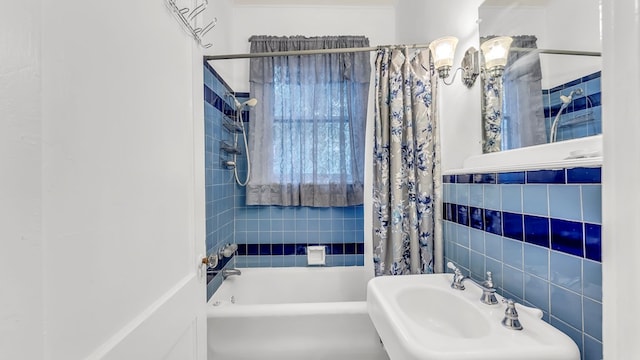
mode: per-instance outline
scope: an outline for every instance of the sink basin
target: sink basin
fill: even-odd
[[[535,360],[580,360],[580,354],[576,344],[566,335],[542,320],[542,311],[517,304],[519,319],[524,329],[519,331],[506,328],[501,324],[506,306],[498,294],[499,305],[486,305],[480,302],[482,291],[469,281],[465,281],[466,289],[462,291],[451,288],[452,274],[433,274],[429,275],[419,275],[376,277],[369,282],[367,290],[367,305],[369,314],[391,360],[504,359]]]

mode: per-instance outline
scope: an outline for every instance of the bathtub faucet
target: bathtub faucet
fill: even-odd
[[[238,269],[223,269],[222,272],[223,279],[227,279],[229,276],[236,275],[238,276],[241,275],[241,271]]]

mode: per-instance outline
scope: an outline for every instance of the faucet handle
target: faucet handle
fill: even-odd
[[[450,261],[448,262],[447,263],[447,268],[448,268],[454,271],[455,272],[460,270]]]
[[[502,321],[502,325],[509,329],[516,330],[522,330],[523,328],[519,320],[518,314],[516,309],[514,300],[510,299],[503,299],[502,302],[507,304],[505,311],[505,316]]]
[[[484,280],[484,285],[488,288],[494,288],[494,284],[492,278],[492,273],[491,271],[487,271],[486,274],[487,276],[485,282]]]

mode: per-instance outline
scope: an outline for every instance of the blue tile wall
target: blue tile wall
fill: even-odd
[[[225,118],[234,120],[237,115],[232,99],[227,94],[232,93],[241,103],[249,98],[250,94],[235,92],[205,60],[204,65],[205,168],[206,204],[206,244],[207,254],[213,253],[228,243],[238,243],[238,250],[233,259],[226,259],[218,267],[262,267],[307,266],[306,247],[312,245],[323,245],[326,249],[326,266],[364,266],[364,215],[363,206],[332,208],[286,207],[272,206],[245,206],[245,188],[236,184],[233,169],[227,169],[222,165],[224,160],[234,160],[238,169],[238,175],[241,181],[245,181],[247,173],[246,151],[242,135],[236,135],[223,126]],[[207,293],[209,299],[222,282],[220,275],[208,279]],[[242,154],[236,157],[221,150],[221,141],[236,145]],[[250,125],[250,111],[244,110],[241,115],[247,132]]]
[[[601,169],[597,167],[585,168],[574,168],[483,174],[443,175],[443,229],[445,260],[454,262],[466,273],[479,280],[485,277],[486,271],[491,271],[499,293],[527,305],[539,308],[544,312],[544,320],[569,335],[580,348],[583,359],[602,359],[602,277],[601,254]]]
[[[543,90],[543,101],[547,134],[549,134],[550,129],[555,118],[562,105],[560,98],[561,95],[569,95],[573,90],[580,89],[583,91],[582,95],[574,95],[571,103],[563,112],[560,117],[557,127],[557,141],[566,140],[599,134],[602,132],[601,119],[601,73],[597,72],[571,81],[548,90]]]
[[[272,267],[307,266],[306,247],[313,245],[326,246],[326,266],[364,266],[364,213],[363,206],[322,208],[267,206],[244,206],[244,193],[240,191],[238,197],[235,224],[235,240],[239,247],[235,263],[240,267]]]
[[[206,249],[208,254],[216,251],[225,244],[234,242],[234,193],[235,187],[229,171],[222,166],[222,160],[229,156],[219,148],[222,141],[232,142],[232,135],[222,125],[225,116],[233,116],[235,112],[229,98],[224,95],[231,91],[230,87],[222,80],[211,66],[204,62],[204,94],[205,148],[205,184],[206,228]],[[221,283],[220,275],[208,282],[207,292],[209,298]]]

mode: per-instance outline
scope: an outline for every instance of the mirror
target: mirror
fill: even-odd
[[[600,0],[485,0],[479,8],[479,21],[480,43],[497,36],[511,36],[513,40],[504,74],[496,78],[486,75],[481,78],[482,94],[483,152],[493,152],[591,136],[601,134],[601,98],[600,94],[601,46]]]

